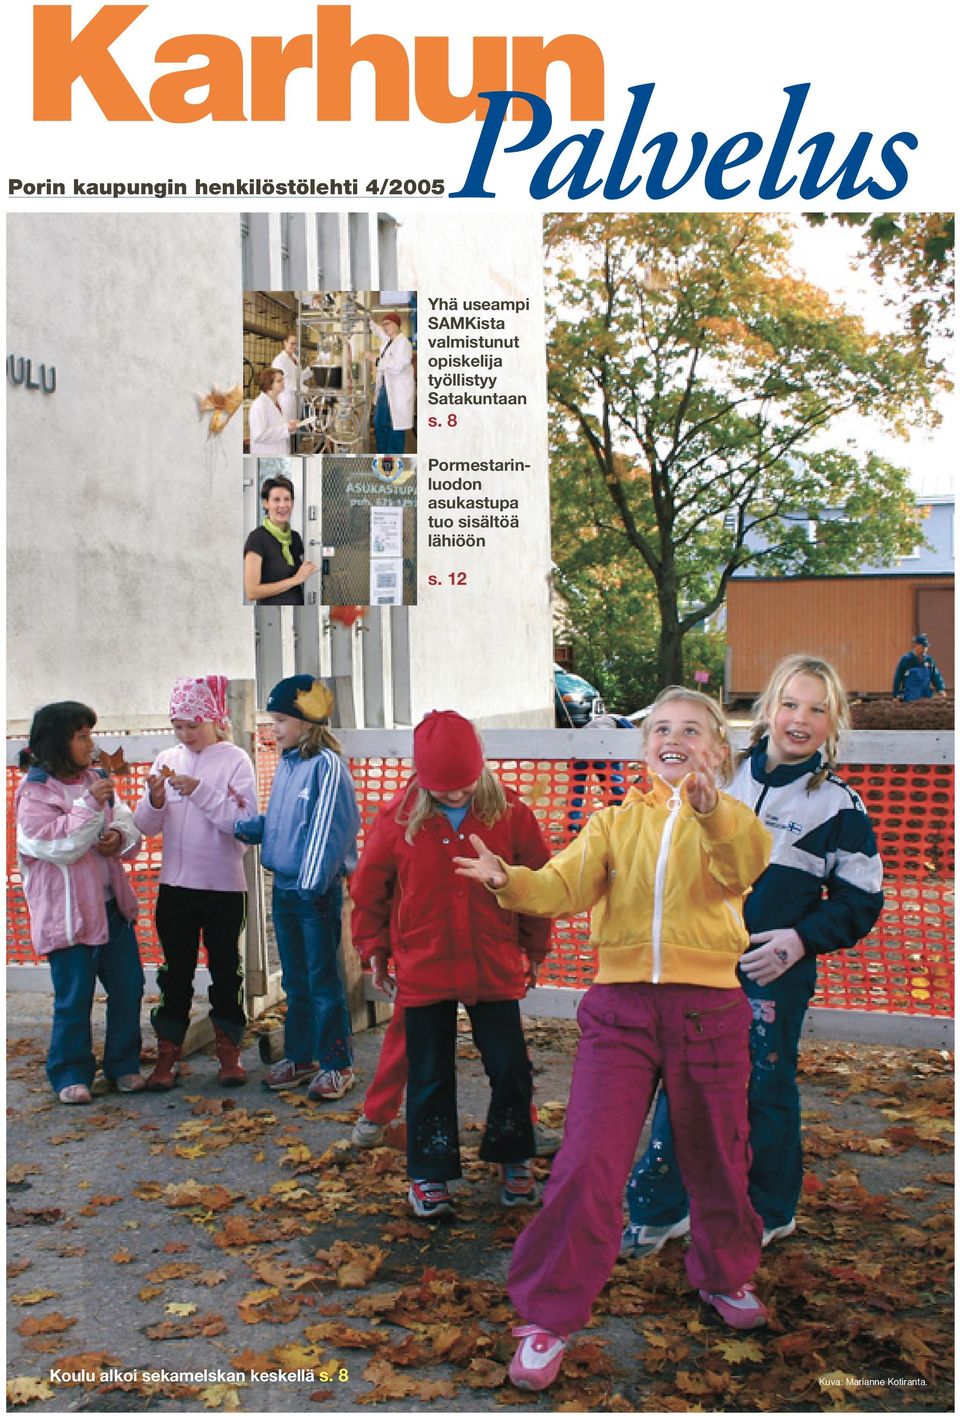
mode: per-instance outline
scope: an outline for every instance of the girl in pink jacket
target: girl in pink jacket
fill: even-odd
[[[48,959],[54,993],[53,1023],[46,1068],[51,1085],[64,1104],[89,1104],[96,1063],[92,1048],[91,1009],[98,979],[107,993],[106,1034],[102,1071],[120,1092],[138,1092],[145,1086],[139,1070],[141,1043],[140,1014],[144,977],[133,927],[137,912],[137,899],[120,862],[135,857],[142,841],[130,811],[117,798],[109,775],[93,767],[95,712],[79,702],[67,701],[47,705],[36,712],[21,765],[30,766],[15,795],[18,861],[30,916],[32,944],[38,956]]]
[[[251,759],[239,746],[227,741],[226,677],[178,678],[171,693],[170,715],[178,746],[160,752],[134,815],[144,835],[163,835],[163,853],[155,921],[165,960],[157,973],[161,999],[150,1015],[158,1040],[158,1064],[146,1081],[149,1090],[168,1091],[176,1082],[184,1037],[187,1031],[201,936],[212,978],[208,993],[221,1086],[240,1086],[247,1080],[239,1055],[246,1023],[239,941],[246,915],[245,847],[234,835],[234,823],[256,811],[256,784]]]

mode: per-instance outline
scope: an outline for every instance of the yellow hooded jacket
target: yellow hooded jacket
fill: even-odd
[[[574,842],[538,870],[501,864],[509,882],[494,892],[504,909],[559,918],[591,909],[591,941],[598,951],[597,983],[680,983],[721,988],[737,987],[736,964],[749,943],[741,908],[744,895],[769,862],[771,838],[750,808],[722,793],[712,813],[697,814],[677,789],[654,775],[652,788],[645,792],[633,787],[620,805],[595,812]]]

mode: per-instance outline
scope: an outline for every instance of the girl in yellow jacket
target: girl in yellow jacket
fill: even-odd
[[[505,909],[555,918],[591,909],[598,971],[579,1008],[580,1039],[568,1105],[564,1140],[545,1193],[544,1208],[523,1231],[514,1249],[508,1291],[525,1324],[514,1332],[521,1340],[510,1369],[516,1386],[539,1390],[555,1379],[569,1333],[587,1323],[593,1302],[612,1269],[620,1245],[622,1193],[658,1079],[668,1095],[678,1162],[690,1198],[691,1242],[686,1261],[689,1280],[732,1327],[762,1326],[768,1315],[749,1282],[760,1256],[761,1223],[747,1197],[749,1155],[746,1101],[750,1008],[736,976],[737,960],[749,943],[741,912],[742,897],[769,861],[770,838],[750,809],[718,791],[717,780],[730,780],[730,753],[723,716],[716,704],[701,693],[673,686],[660,694],[643,725],[644,753],[652,787],[631,790],[621,805],[598,811],[573,843],[539,870],[507,865],[471,836],[478,858],[459,858],[459,871],[488,885]]]

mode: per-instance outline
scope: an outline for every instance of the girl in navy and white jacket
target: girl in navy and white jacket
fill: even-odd
[[[95,713],[83,703],[64,701],[44,706],[35,713],[22,763],[30,768],[15,793],[18,861],[30,916],[32,942],[35,952],[49,963],[54,995],[53,1023],[46,1072],[51,1085],[63,1104],[89,1104],[96,1065],[92,1047],[91,1010],[98,979],[108,994],[103,1072],[121,1093],[142,1091],[140,1010],[144,980],[133,924],[137,915],[137,899],[121,863],[136,856],[142,839],[129,809],[117,799],[110,775],[93,766]]]
[[[796,1078],[799,1039],[807,1008],[816,986],[816,960],[821,955],[854,946],[875,924],[883,907],[882,866],[871,824],[859,795],[834,772],[839,734],[848,724],[847,697],[834,668],[818,658],[794,654],[778,664],[755,707],[751,746],[742,756],[729,792],[750,807],[773,837],[771,861],[744,902],[744,920],[750,932],[750,948],[740,961],[741,982],[753,1012],[750,1041],[752,1064],[748,1097],[752,1161],[749,1179],[750,1200],[763,1221],[763,1245],[792,1234],[802,1183],[800,1104]],[[635,1167],[626,1192],[631,1217],[620,1248],[623,1255],[646,1258],[689,1229],[687,1199],[675,1160],[665,1098],[660,1095],[648,1148]]]
[[[262,845],[262,865],[274,874],[272,911],[287,1003],[284,1058],[270,1069],[264,1083],[271,1091],[292,1088],[312,1077],[307,1094],[314,1100],[336,1100],[354,1085],[349,1020],[339,954],[342,905],[342,875],[355,864],[355,844],[360,822],[352,780],[337,743],[325,724],[334,700],[326,686],[305,673],[282,680],[270,693],[266,708],[273,718],[280,755],[266,814],[236,823],[235,832],[241,840]]]

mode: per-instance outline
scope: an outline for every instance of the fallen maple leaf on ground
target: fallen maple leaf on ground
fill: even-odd
[[[327,1250],[318,1250],[315,1258],[335,1272],[338,1288],[364,1288],[378,1271],[386,1256],[385,1251],[373,1245],[354,1245],[338,1240]]]
[[[238,1410],[241,1404],[239,1392],[235,1386],[228,1383],[218,1383],[202,1389],[199,1394],[199,1399],[208,1409],[227,1410]]]
[[[117,1357],[105,1351],[89,1351],[57,1359],[57,1370],[61,1375],[70,1376],[85,1372],[98,1373],[119,1365]],[[91,1385],[96,1383],[85,1383]]]
[[[468,1372],[461,1380],[468,1387],[479,1389],[489,1389],[503,1386],[506,1380],[508,1370],[507,1366],[485,1358],[474,1358],[470,1360]]]
[[[146,1275],[149,1280],[159,1283],[191,1276],[200,1272],[200,1265],[195,1262],[176,1261],[159,1266]]]
[[[356,1397],[356,1405],[377,1404],[383,1402],[411,1397],[426,1401],[434,1401],[440,1399],[452,1399],[455,1394],[454,1382],[447,1380],[418,1380],[397,1372],[389,1363],[379,1356],[372,1359],[362,1373],[363,1379],[373,1384],[374,1390]]]
[[[243,1197],[237,1192],[232,1192],[221,1184],[201,1185],[192,1179],[180,1184],[167,1185],[162,1191],[165,1205],[175,1208],[197,1206],[206,1210],[217,1211],[224,1209]]]
[[[199,1337],[207,1338],[219,1335],[227,1330],[227,1324],[223,1317],[218,1315],[198,1315],[181,1322],[165,1321],[145,1329],[146,1335],[153,1340],[178,1340]]]
[[[25,1319],[17,1326],[16,1331],[24,1337],[65,1331],[78,1322],[75,1317],[67,1317],[58,1313],[51,1313],[41,1318],[32,1317]]]
[[[33,1402],[50,1400],[54,1397],[55,1391],[46,1380],[30,1377],[18,1377],[6,1382],[6,1396],[10,1407],[24,1406]]]
[[[34,1225],[47,1225],[59,1222],[64,1216],[64,1212],[60,1209],[51,1207],[32,1209],[9,1207],[7,1211],[7,1228],[22,1227]]]
[[[383,1332],[370,1329],[353,1328],[343,1323],[335,1322],[324,1322],[308,1326],[304,1331],[305,1338],[311,1342],[326,1342],[336,1347],[344,1347],[350,1349],[373,1349],[381,1347],[389,1343],[389,1337]]]
[[[28,1175],[33,1174],[41,1173],[40,1167],[21,1162],[12,1165],[7,1168],[6,1175],[8,1185],[11,1186],[22,1184]]]

